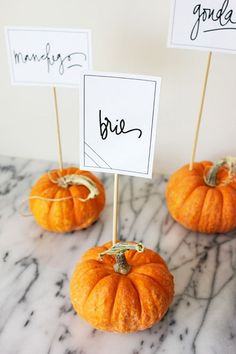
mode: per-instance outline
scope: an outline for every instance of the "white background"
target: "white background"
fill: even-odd
[[[0,111],[0,154],[47,159],[57,159],[56,141],[52,89],[44,87],[31,87],[11,86],[7,60],[4,32],[4,26],[35,26],[85,28],[92,30],[93,69],[97,71],[140,74],[162,77],[162,82],[157,129],[156,156],[154,164],[154,172],[172,172],[190,159],[193,136],[198,109],[202,84],[207,58],[207,52],[166,48],[170,9],[170,0],[98,0],[69,0],[42,0],[38,2],[27,0],[16,1],[0,0]],[[236,156],[236,55],[214,53],[213,55],[202,125],[196,159],[216,159],[228,154]],[[61,118],[62,142],[65,161],[78,162],[79,144],[78,116],[79,112],[78,93],[77,89],[59,88],[58,95]]]

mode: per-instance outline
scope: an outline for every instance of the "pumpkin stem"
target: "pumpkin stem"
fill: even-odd
[[[84,199],[83,198],[79,198],[80,201],[85,202],[89,200],[89,199],[93,199],[97,196],[99,195],[99,191],[96,185],[93,181],[93,180],[86,176],[82,175],[70,174],[71,175],[67,175],[60,177],[56,180],[52,179],[50,175],[48,175],[51,182],[56,184],[61,187],[66,189],[70,186],[75,185],[82,185],[86,187],[89,191],[89,192],[88,196]]]
[[[99,256],[101,260],[105,255],[114,255],[116,259],[116,263],[114,264],[114,268],[115,272],[117,272],[121,274],[127,274],[131,269],[131,265],[128,264],[125,256],[125,252],[129,250],[134,250],[138,252],[143,252],[145,248],[143,244],[141,243],[116,243],[116,244],[106,251],[102,252]]]
[[[215,187],[217,184],[217,174],[219,170],[220,167],[225,166],[228,168],[228,180],[224,183],[226,184],[230,183],[231,179],[235,177],[236,171],[236,157],[230,157],[230,156],[224,158],[213,165],[206,176],[204,176],[204,180],[207,185],[211,187]]]

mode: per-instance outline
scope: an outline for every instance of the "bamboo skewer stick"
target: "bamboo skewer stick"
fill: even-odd
[[[56,124],[57,142],[58,150],[58,154],[59,166],[60,170],[63,170],[63,165],[62,148],[61,140],[60,127],[59,114],[58,107],[57,94],[56,89],[57,88],[53,87],[54,106],[55,108]]]
[[[198,116],[197,125],[195,131],[193,145],[192,150],[192,154],[190,162],[189,168],[190,172],[193,168],[193,164],[195,160],[196,151],[197,147],[198,140],[200,127],[201,123],[203,110],[204,106],[206,90],[208,81],[209,72],[211,61],[212,56],[212,52],[210,51],[208,54],[208,58],[207,63],[204,80],[203,86],[201,99],[200,103],[200,107]]]
[[[116,174],[114,176],[114,189],[113,206],[113,233],[112,242],[114,246],[117,243],[118,237],[117,238],[118,232],[118,202],[119,184],[119,176],[120,175]]]

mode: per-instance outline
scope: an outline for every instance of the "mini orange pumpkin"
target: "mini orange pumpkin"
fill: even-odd
[[[71,167],[66,169],[51,171],[40,178],[32,188],[29,199],[30,208],[38,224],[44,229],[55,232],[68,232],[73,230],[86,228],[96,221],[104,207],[105,203],[105,192],[102,182],[94,175],[87,171],[83,171],[75,167]]]
[[[218,162],[214,165],[209,161],[205,161],[193,164],[193,168],[190,172],[189,165],[185,165],[171,176],[167,186],[166,195],[167,205],[170,213],[175,220],[190,230],[207,233],[224,233],[236,228],[236,185],[235,181],[236,159],[231,157],[227,157]]]
[[[99,247],[94,247],[86,252],[76,267],[71,280],[70,287],[71,300],[74,308],[77,313],[94,327],[101,330],[108,331],[126,333],[146,329],[152,326],[159,321],[165,314],[169,306],[173,299],[174,290],[173,277],[169,271],[165,262],[156,252],[144,248],[143,244],[125,243],[117,243],[111,248],[111,242]]]

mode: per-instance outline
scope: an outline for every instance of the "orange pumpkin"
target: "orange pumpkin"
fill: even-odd
[[[32,188],[29,199],[30,208],[38,224],[45,229],[54,232],[68,232],[73,230],[86,228],[96,221],[104,207],[105,201],[105,194],[102,182],[94,175],[87,171],[83,171],[75,167],[71,167],[66,169],[50,171],[50,173],[43,175]]]
[[[193,164],[193,168],[190,172],[189,165],[186,165],[172,175],[167,186],[166,195],[167,205],[170,213],[175,220],[185,227],[191,230],[206,233],[224,233],[236,228],[236,193],[235,172],[236,162],[235,158],[227,157],[218,162],[214,165],[209,161],[205,161]]]
[[[71,301],[76,312],[94,327],[100,330],[125,333],[146,329],[159,322],[166,312],[173,298],[174,290],[173,277],[169,271],[166,264],[159,254],[149,249],[144,249],[143,244],[125,243],[117,243],[111,248],[111,242],[99,247],[94,247],[86,252],[76,267],[71,279],[70,288]]]

